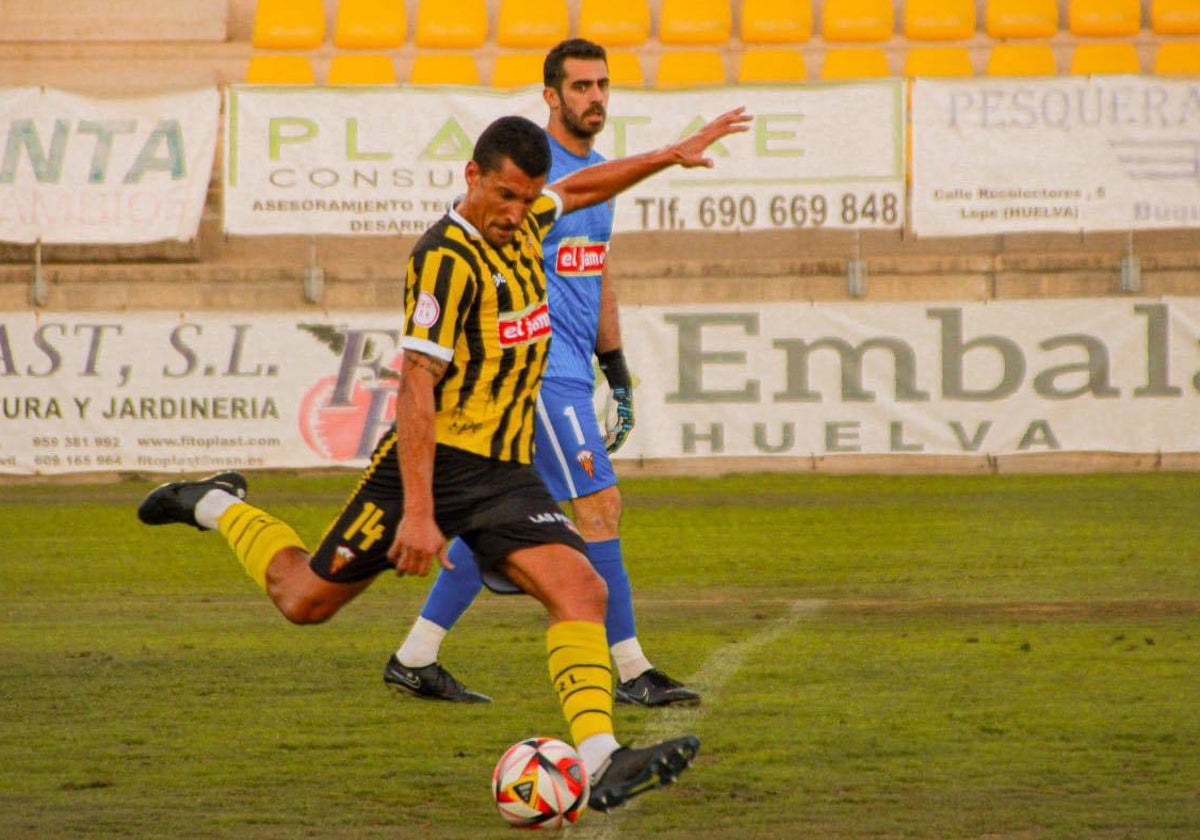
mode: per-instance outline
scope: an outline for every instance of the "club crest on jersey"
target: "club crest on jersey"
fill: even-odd
[[[518,312],[501,313],[498,320],[498,339],[501,347],[507,348],[543,340],[551,334],[550,319],[547,302],[544,301]]]
[[[422,327],[429,327],[436,323],[440,315],[440,306],[436,298],[428,292],[421,292],[414,308],[413,317],[414,323]]]
[[[563,239],[557,250],[555,271],[561,276],[578,277],[600,275],[604,269],[608,247],[608,242],[592,242],[584,238]]]

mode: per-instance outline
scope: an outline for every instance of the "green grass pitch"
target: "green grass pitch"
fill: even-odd
[[[704,705],[690,710],[617,709],[618,736],[637,743],[691,730],[703,739],[702,754],[678,784],[607,815],[589,813],[568,833],[575,838],[929,838],[1063,838],[1196,838],[1200,830],[1200,473],[912,477],[772,475],[625,481],[624,542],[643,644],[655,663],[705,692]],[[133,513],[149,482],[0,486],[0,836],[7,838],[512,838],[491,804],[488,783],[493,762],[511,742],[532,734],[567,735],[545,673],[543,613],[530,599],[484,595],[445,643],[443,660],[465,683],[494,696],[491,705],[458,707],[393,697],[381,684],[382,667],[416,615],[430,581],[385,577],[326,626],[289,626],[246,578],[219,536],[181,527],[149,529]],[[315,540],[354,483],[354,474],[313,477],[250,474],[252,498]]]

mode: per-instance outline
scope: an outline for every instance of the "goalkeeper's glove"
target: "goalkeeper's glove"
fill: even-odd
[[[605,417],[605,449],[610,454],[615,453],[623,444],[634,427],[633,385],[622,350],[617,349],[597,354],[599,366],[611,390],[611,395],[616,407],[615,417]]]

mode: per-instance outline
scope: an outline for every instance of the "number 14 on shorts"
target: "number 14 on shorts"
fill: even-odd
[[[343,533],[343,538],[348,542],[356,542],[361,551],[367,551],[384,536],[384,528],[381,522],[385,512],[373,503],[367,501],[358,515]]]

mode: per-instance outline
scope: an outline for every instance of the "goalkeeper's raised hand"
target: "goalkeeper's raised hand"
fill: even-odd
[[[605,447],[609,455],[619,450],[634,427],[633,385],[622,350],[617,349],[597,354],[600,370],[604,375],[611,390],[612,398],[616,405],[615,417],[605,416]]]

